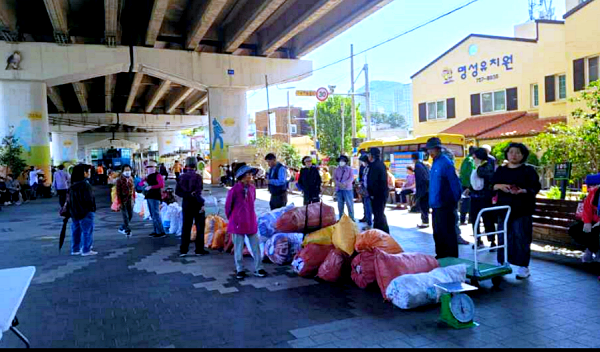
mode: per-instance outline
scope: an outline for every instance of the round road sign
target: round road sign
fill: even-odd
[[[322,87],[317,90],[316,95],[317,99],[322,102],[328,99],[329,93],[327,89],[323,87]]]

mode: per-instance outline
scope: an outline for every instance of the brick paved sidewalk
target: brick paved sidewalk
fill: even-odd
[[[37,200],[19,207],[4,207],[0,214],[0,268],[34,265],[38,271],[19,311],[20,329],[31,341],[33,347],[464,347],[600,347],[600,286],[593,269],[570,258],[561,259],[564,265],[547,255],[533,255],[531,279],[517,282],[512,274],[504,280],[501,292],[491,292],[489,281],[484,283],[482,289],[471,294],[477,308],[475,320],[482,325],[473,329],[457,331],[436,324],[440,306],[430,306],[408,311],[401,310],[383,301],[378,288],[362,290],[351,284],[330,284],[297,277],[288,266],[265,265],[270,277],[262,279],[251,277],[239,283],[233,276],[233,255],[211,251],[210,256],[178,258],[178,238],[153,239],[146,235],[152,231],[150,223],[134,216],[133,237],[129,239],[117,232],[122,215],[110,212],[108,188],[96,187],[98,206],[94,245],[99,254],[93,257],[73,257],[69,255],[69,235],[61,254],[56,251],[61,222],[58,216],[58,198]],[[417,231],[414,227],[419,219],[413,214],[394,210],[387,213],[394,237],[406,250],[433,253],[431,231]],[[22,343],[8,331],[0,342],[0,347],[22,347]],[[258,190],[257,212],[268,210],[268,193]],[[471,256],[470,246],[461,246],[461,256]],[[225,189],[213,188],[213,195],[223,198]],[[362,205],[355,204],[356,217],[362,216]],[[301,205],[300,196],[291,196],[290,200]],[[464,239],[471,238],[466,227],[462,227]],[[246,258],[246,266],[250,267],[252,258]]]

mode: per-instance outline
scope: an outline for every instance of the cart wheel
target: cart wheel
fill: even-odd
[[[493,286],[493,288],[499,289],[502,281],[502,277],[500,276],[496,276],[491,279]]]

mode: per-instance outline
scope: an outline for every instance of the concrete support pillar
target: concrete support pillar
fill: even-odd
[[[228,156],[228,147],[236,145],[247,145],[248,141],[248,122],[246,100],[246,89],[219,88],[209,88],[209,120],[212,182],[214,184],[219,183],[220,172],[219,165],[229,163]]]
[[[23,157],[28,165],[33,165],[42,169],[46,176],[47,182],[51,183],[49,127],[47,104],[47,91],[46,84],[42,82],[24,81],[14,81],[0,80],[0,139],[12,132],[17,137],[24,150]]]
[[[158,146],[159,156],[175,152],[179,147],[178,138],[177,134],[173,133],[168,133],[159,133],[158,138]]]
[[[52,132],[52,137],[51,148],[53,165],[57,166],[64,163],[76,164],[78,159],[78,142],[77,133],[62,133]]]

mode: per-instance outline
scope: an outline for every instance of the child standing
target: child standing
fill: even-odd
[[[242,255],[244,247],[244,239],[246,235],[249,240],[251,248],[250,249],[254,258],[254,275],[260,277],[265,277],[267,273],[262,267],[262,263],[259,246],[259,240],[257,234],[257,219],[254,205],[256,197],[256,191],[252,181],[253,177],[257,172],[257,170],[248,166],[243,166],[237,170],[235,177],[237,182],[228,192],[225,207],[226,214],[229,221],[227,231],[232,234],[232,238],[234,245],[234,256],[236,268],[236,278],[242,280],[246,275],[243,266]]]

